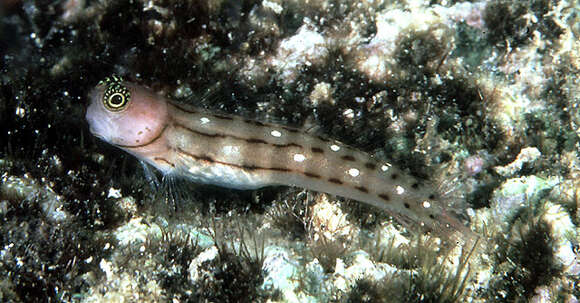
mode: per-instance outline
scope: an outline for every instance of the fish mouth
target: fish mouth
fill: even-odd
[[[103,134],[106,133],[106,120],[103,114],[99,109],[98,105],[94,101],[87,107],[85,115],[85,119],[88,124],[90,133],[100,139],[105,140]]]
[[[100,122],[98,118],[94,117],[94,115],[89,115],[89,111],[87,111],[86,119],[88,123],[89,127],[89,130],[92,135],[102,140],[107,141],[107,138],[103,134],[107,132],[103,128],[102,122]]]
[[[95,122],[89,113],[91,112],[87,111],[85,118],[89,125],[89,130],[91,133],[92,134],[96,136],[100,136],[99,135],[97,131],[94,126]]]

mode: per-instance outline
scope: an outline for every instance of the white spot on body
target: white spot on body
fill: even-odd
[[[384,173],[385,172],[389,169],[390,165],[385,165],[387,164],[383,165],[382,164],[381,169]]]
[[[423,201],[422,205],[423,205],[424,208],[430,208],[431,204],[429,201]]]
[[[239,153],[239,146],[233,146],[227,145],[222,148],[223,153],[227,155],[238,155]]]
[[[403,187],[399,186],[397,186],[396,189],[397,194],[402,195],[405,191],[405,189]]]
[[[210,119],[206,117],[202,117],[201,116],[200,121],[202,125],[205,124],[209,123],[210,121]]]
[[[330,146],[330,148],[331,150],[336,152],[340,150],[340,147],[338,145],[334,144]]]
[[[348,170],[348,174],[352,176],[353,177],[355,177],[359,176],[360,172],[359,170],[355,168],[352,168]]]
[[[294,161],[298,162],[302,162],[307,158],[302,154],[295,154],[294,157],[293,156]]]
[[[282,133],[280,131],[276,130],[272,130],[270,134],[275,137],[281,137],[282,135]]]

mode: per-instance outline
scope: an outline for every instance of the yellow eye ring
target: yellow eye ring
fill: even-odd
[[[108,78],[98,84],[102,85],[106,85],[105,91],[103,95],[103,103],[106,109],[110,111],[116,112],[124,110],[127,106],[130,100],[131,95],[129,90],[123,83],[121,78],[113,76],[114,77]]]
[[[127,100],[123,94],[119,92],[116,92],[109,96],[107,100],[106,105],[110,110],[119,110],[123,108],[126,104]]]

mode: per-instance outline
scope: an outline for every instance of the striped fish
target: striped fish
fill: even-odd
[[[275,185],[295,186],[345,197],[369,204],[387,211],[404,223],[411,221],[445,236],[454,231],[466,231],[466,229],[446,208],[437,189],[426,182],[420,182],[389,163],[376,160],[368,154],[337,142],[296,129],[230,115],[219,114],[184,104],[177,103],[157,94],[146,88],[113,76],[102,81],[89,93],[90,105],[87,110],[86,117],[92,134],[150,164],[166,175],[185,177],[196,182],[246,190]]]

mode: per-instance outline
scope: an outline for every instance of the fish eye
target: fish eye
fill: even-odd
[[[123,107],[126,103],[126,99],[124,95],[118,92],[113,94],[108,98],[107,103],[108,107],[111,109],[118,109]]]
[[[105,108],[111,111],[120,111],[126,108],[130,100],[130,93],[126,86],[122,82],[122,78],[115,76],[107,78],[99,83],[101,85],[106,85],[105,91],[103,97],[103,101]]]

